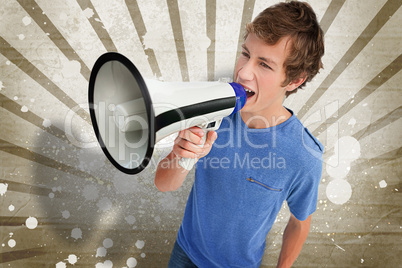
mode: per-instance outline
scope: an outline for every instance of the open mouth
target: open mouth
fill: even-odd
[[[249,98],[255,95],[255,92],[254,92],[249,89],[245,88],[246,94],[247,94],[247,98]]]

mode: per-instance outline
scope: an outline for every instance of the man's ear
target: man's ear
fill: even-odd
[[[299,86],[305,82],[306,78],[307,77],[301,77],[296,79],[295,79],[289,83],[287,87],[287,91],[289,91],[289,92],[294,90],[298,88]]]

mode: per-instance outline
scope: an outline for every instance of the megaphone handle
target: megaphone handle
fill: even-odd
[[[198,146],[202,147],[204,146],[207,137],[207,133],[212,130],[216,130],[218,129],[220,125],[222,120],[217,120],[219,121],[208,122],[210,123],[205,123],[199,126],[204,132],[204,134],[202,138],[203,143]],[[187,170],[191,170],[197,161],[197,158],[181,158],[179,161],[180,166]]]

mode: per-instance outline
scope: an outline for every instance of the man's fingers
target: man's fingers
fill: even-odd
[[[212,146],[215,141],[217,138],[217,133],[214,131],[209,131],[207,135],[207,138],[205,143],[208,144],[210,145],[208,146]]]
[[[184,139],[178,139],[176,143],[178,146],[188,151],[192,152],[196,154],[201,154],[203,152],[203,148],[198,145],[195,144],[191,142]]]
[[[207,135],[205,143],[203,146],[200,146],[203,142],[202,136],[205,135],[203,130],[197,127],[192,128],[181,131],[175,141],[175,144],[173,148],[174,153],[178,156],[184,158],[196,158],[202,157],[208,154],[213,144],[217,138],[217,133],[214,131],[209,131],[206,135]]]
[[[181,158],[196,158],[199,156],[196,153],[189,151],[183,148],[176,144],[173,148],[173,151],[175,155]]]
[[[179,133],[179,137],[181,137],[181,138],[194,143],[195,144],[201,144],[203,143],[203,139],[202,138],[205,134],[203,130],[198,127],[194,127],[192,128],[180,131]]]

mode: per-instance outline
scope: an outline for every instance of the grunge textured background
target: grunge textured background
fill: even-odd
[[[88,112],[87,94],[90,71],[97,58],[106,51],[118,51],[132,60],[145,77],[168,81],[226,81],[231,79],[242,40],[244,25],[265,8],[277,1],[247,0],[226,1],[222,0],[191,1],[177,0],[51,0],[0,0],[0,244],[0,267],[162,267],[166,266],[182,217],[186,200],[194,177],[193,172],[179,191],[171,193],[159,193],[152,182],[156,164],[150,165],[143,173],[133,176],[122,174],[108,162],[95,140]],[[400,0],[308,0],[318,15],[325,34],[326,52],[323,62],[326,68],[304,89],[289,97],[285,103],[326,147],[325,160],[317,210],[313,217],[310,235],[294,267],[397,267],[401,265],[402,247],[401,121],[402,9]],[[262,267],[274,267],[280,250],[281,238],[289,213],[285,203],[268,238]],[[154,163],[170,151],[172,139],[166,139],[156,149]]]

